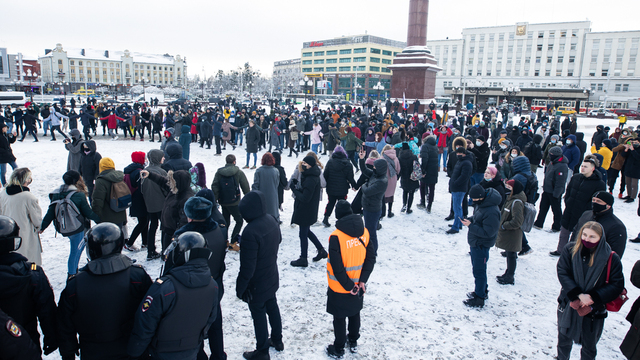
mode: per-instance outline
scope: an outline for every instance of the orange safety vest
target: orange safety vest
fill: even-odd
[[[331,235],[337,237],[339,241],[343,265],[349,278],[355,283],[360,282],[360,276],[366,256],[366,248],[369,242],[369,232],[365,227],[363,236],[357,237],[352,237],[339,230],[335,230]],[[337,293],[349,293],[351,289],[345,290],[335,277],[330,262],[330,257],[327,260],[327,272],[328,282],[330,289]]]

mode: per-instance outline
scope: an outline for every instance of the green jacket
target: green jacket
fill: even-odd
[[[220,198],[219,193],[220,190],[219,185],[220,177],[225,176],[229,177],[234,176],[243,194],[245,195],[251,191],[251,190],[246,177],[243,171],[235,165],[227,164],[223,167],[218,169],[215,174],[214,179],[212,183],[211,188],[214,193],[216,201]],[[240,199],[236,202],[231,204],[227,204],[224,206],[238,206]]]
[[[72,191],[78,191],[69,198],[76,206],[80,212],[86,219],[85,228],[90,227],[89,219],[97,223],[100,223],[100,219],[97,214],[93,212],[84,193],[77,190],[75,186],[62,185],[60,188],[49,194],[49,196],[51,203],[43,219],[41,226],[42,231],[46,229],[53,220],[56,231],[60,231],[58,225],[55,221],[55,211],[56,205],[52,202],[63,199]],[[75,232],[71,236],[85,230],[84,228],[80,228]]]
[[[358,146],[362,145],[363,141],[357,138],[353,132],[348,132],[345,136],[341,137],[341,140],[346,140],[345,149],[347,151],[356,151]]]
[[[522,250],[522,238],[523,232],[521,228],[524,220],[524,204],[527,200],[525,193],[522,191],[506,199],[502,209],[501,214],[500,226],[496,241],[496,247],[508,251],[518,252]]]
[[[109,222],[120,225],[125,223],[127,218],[126,211],[116,212],[113,211],[110,206],[110,194],[112,183],[120,182],[124,180],[124,175],[122,171],[111,169],[109,170],[105,170],[99,174],[95,181],[95,185],[92,197],[92,209],[99,217],[102,222]]]

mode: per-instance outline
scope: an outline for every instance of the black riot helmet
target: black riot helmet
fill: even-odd
[[[86,248],[86,254],[90,260],[95,260],[104,257],[116,254],[120,254],[124,245],[124,236],[119,226],[112,223],[104,222],[93,227],[85,234]]]
[[[11,218],[7,216],[0,215],[0,254],[8,253],[9,252],[18,250],[20,248],[22,241],[21,237],[19,235],[19,227],[15,221]]]
[[[171,258],[175,266],[180,266],[193,259],[200,258],[209,259],[212,252],[207,246],[206,240],[199,232],[189,231],[181,234],[173,241],[165,251],[166,258],[172,257]]]

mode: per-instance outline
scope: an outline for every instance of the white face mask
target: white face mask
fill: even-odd
[[[511,157],[514,158],[518,155],[517,154],[513,154],[512,152]]]
[[[507,146],[501,146],[499,147],[503,150],[506,150],[507,148]]]
[[[566,143],[568,145],[572,144],[572,141],[571,140],[567,140]]]
[[[480,141],[476,141],[476,146],[482,146],[482,142]]]

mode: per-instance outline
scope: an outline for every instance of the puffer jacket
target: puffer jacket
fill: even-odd
[[[545,175],[543,186],[543,191],[552,194],[553,198],[558,198],[564,194],[566,181],[568,175],[568,171],[567,160],[562,155],[557,161],[549,163],[546,170]]]
[[[387,178],[387,161],[383,159],[378,159],[374,161],[374,169],[372,170],[365,166],[361,166],[364,175],[370,179],[361,187],[363,196],[362,197],[362,207],[364,211],[373,212],[377,212],[381,210],[382,204],[382,200],[385,195],[388,181]]]
[[[343,197],[347,195],[350,187],[355,187],[356,185],[353,174],[353,168],[350,162],[342,152],[334,152],[325,167],[324,174],[327,184],[326,190],[328,195],[332,196]]]
[[[479,203],[474,203],[474,210],[471,224],[469,225],[468,236],[468,244],[472,247],[492,247],[495,243],[500,224],[500,210],[498,206],[502,199],[499,193],[491,188],[487,188],[484,200]]]
[[[188,171],[192,166],[191,162],[183,158],[183,148],[179,143],[172,142],[167,145],[166,149],[166,153],[169,158],[165,160],[161,167],[163,169],[168,172],[169,171],[174,171],[183,170]]]
[[[162,211],[167,193],[159,185],[152,181],[148,181],[142,180],[140,186],[140,187],[148,213],[156,213]],[[152,172],[160,176],[167,177],[167,172],[162,168],[160,163],[164,155],[163,150],[153,149],[148,152],[147,158],[149,159],[149,165],[144,169],[150,172]]]
[[[601,175],[599,171],[595,170],[592,175],[588,178],[581,174],[574,174],[567,186],[565,196],[565,208],[562,217],[561,226],[569,230],[573,229],[584,211],[591,210],[592,206],[592,197],[596,192],[606,190],[606,186],[601,179]]]

